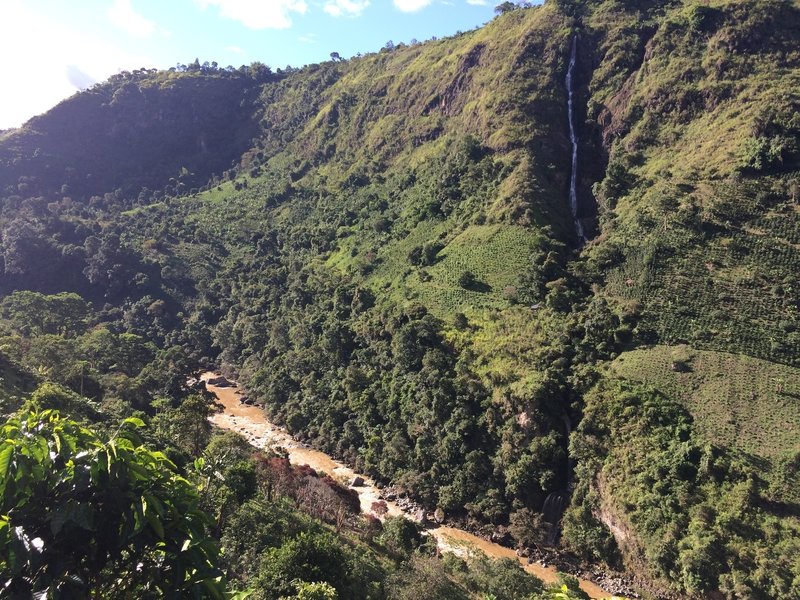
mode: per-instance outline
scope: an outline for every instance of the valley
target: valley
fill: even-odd
[[[374,502],[384,502],[387,509],[386,516],[401,516],[414,520],[419,520],[411,509],[401,508],[396,502],[384,500],[384,495],[374,482],[324,453],[309,448],[297,442],[282,429],[266,419],[263,410],[241,403],[243,394],[234,383],[223,388],[207,383],[207,387],[224,407],[223,411],[211,416],[210,420],[215,426],[233,431],[244,436],[250,444],[262,449],[273,450],[286,455],[292,464],[309,466],[319,473],[330,474],[357,492],[362,512],[370,515]],[[518,556],[513,550],[476,536],[468,532],[444,525],[428,524],[424,532],[436,539],[438,550],[463,555],[478,551],[491,558],[510,558],[521,561],[525,570],[548,584],[558,582],[557,571],[554,567],[546,567]],[[607,598],[610,594],[591,581],[579,580],[580,588],[593,599]],[[200,378],[205,381],[219,375],[208,371]],[[357,486],[352,483],[357,478],[364,482]]]
[[[278,70],[257,62],[236,68],[202,63],[120,72],[15,129],[0,132],[0,403],[5,437],[0,440],[0,571],[19,598],[48,590],[69,597],[169,597],[342,599],[545,600],[608,596],[599,588],[519,561],[515,553],[486,539],[563,558],[581,573],[624,573],[626,595],[652,599],[792,600],[800,596],[800,192],[800,0],[548,0],[540,5],[504,3],[484,27],[422,42],[392,43],[357,56]],[[226,409],[217,413],[214,396],[188,380],[200,373],[224,373],[246,390],[252,405],[242,405],[234,387],[209,387]],[[403,503],[387,502],[382,520],[370,514],[383,490],[403,490]],[[488,553],[438,553],[434,536],[444,548],[471,542]],[[416,513],[445,516],[425,536]],[[358,475],[369,485],[346,486]]]

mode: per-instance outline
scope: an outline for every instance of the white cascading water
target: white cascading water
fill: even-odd
[[[580,242],[585,242],[586,239],[583,226],[578,217],[577,188],[578,146],[578,139],[576,135],[574,120],[573,101],[573,74],[576,62],[577,46],[577,36],[573,36],[571,48],[571,53],[566,78],[566,87],[568,95],[568,112],[569,132],[572,149],[571,174],[569,199],[571,211],[575,225],[576,232]]]

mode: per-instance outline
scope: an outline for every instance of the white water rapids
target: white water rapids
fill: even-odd
[[[570,188],[569,197],[570,207],[574,222],[577,235],[581,243],[586,241],[583,225],[578,217],[577,188],[578,150],[578,140],[575,127],[574,118],[573,98],[574,94],[573,77],[576,62],[577,48],[577,36],[572,36],[571,53],[565,83],[568,96],[568,115],[570,142],[572,147]]]

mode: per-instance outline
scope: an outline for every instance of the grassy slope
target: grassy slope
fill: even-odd
[[[771,575],[759,581],[764,561],[791,571],[791,540],[799,525],[791,510],[777,509],[770,503],[797,505],[791,482],[797,455],[798,411],[795,395],[798,384],[800,306],[796,289],[799,264],[796,184],[800,163],[796,145],[800,55],[795,40],[800,17],[799,2],[686,2],[603,3],[585,13],[586,35],[595,43],[596,63],[588,89],[588,118],[597,121],[609,158],[605,179],[594,187],[600,210],[601,235],[587,247],[584,257],[604,272],[596,292],[639,315],[634,341],[646,346],[623,354],[612,363],[601,385],[587,397],[586,416],[574,441],[580,484],[567,532],[582,535],[571,519],[581,505],[612,530],[628,567],[660,576],[665,587],[696,593],[721,588],[728,596],[791,597],[787,581]],[[710,473],[700,448],[724,456],[729,474]],[[782,148],[770,159],[753,160],[753,149],[768,139]],[[763,481],[757,493],[747,496],[742,490],[748,477]],[[715,538],[716,555],[696,536],[701,532]],[[686,359],[689,372],[673,372],[672,361]],[[756,549],[759,534],[770,538],[771,549]],[[709,506],[719,513],[715,520],[702,513]],[[647,347],[648,341],[684,345]],[[682,468],[693,469],[700,468],[687,480]],[[701,573],[724,573],[706,580]]]
[[[720,446],[736,448],[744,452],[768,459],[778,459],[793,455],[800,451],[800,370],[742,355],[693,350],[686,346],[657,346],[623,353],[610,366],[614,374],[625,379],[646,383],[667,396],[681,402],[690,411],[697,427],[704,438]]]
[[[259,85],[246,71],[204,70],[178,72],[137,70],[132,73],[126,71],[62,102],[45,114],[33,118],[18,129],[11,130],[0,137],[0,187],[5,195],[66,195],[85,202],[90,196],[116,192],[135,198],[143,188],[177,191],[183,193],[204,184],[214,174],[219,175],[241,156],[257,131],[252,103]]]
[[[335,232],[333,247],[321,255],[327,265],[351,276],[361,277],[380,294],[400,303],[416,301],[447,321],[457,311],[487,307],[505,310],[533,249],[540,243],[539,225],[547,225],[568,238],[573,233],[564,196],[564,160],[568,158],[561,73],[568,22],[550,7],[508,14],[480,30],[448,39],[374,54],[344,63],[318,65],[264,89],[264,146],[247,190],[236,192],[228,182],[199,196],[201,211],[189,217],[223,237],[247,238],[251,220],[263,220],[262,203],[268,197],[266,219],[278,228],[297,223],[328,223]],[[435,261],[430,266],[413,266],[408,259],[409,251],[430,242],[441,244]],[[473,136],[485,154],[477,166],[455,160],[467,136]],[[482,285],[464,290],[456,281],[465,270],[472,271]],[[437,180],[442,170],[450,170],[457,190],[443,189]],[[438,207],[447,192],[456,196],[443,212]],[[374,224],[382,217],[389,222],[387,231],[377,232]],[[213,204],[225,201],[225,216]]]
[[[795,274],[800,266],[798,208],[792,186],[799,166],[797,149],[787,150],[768,168],[754,169],[748,161],[748,150],[756,140],[772,136],[790,141],[800,130],[792,118],[800,104],[800,56],[794,38],[800,19],[796,2],[747,3],[719,1],[704,4],[686,1],[653,20],[641,15],[637,26],[629,21],[636,11],[598,10],[589,21],[603,34],[620,33],[614,46],[600,48],[606,65],[620,62],[631,65],[623,83],[618,70],[597,69],[590,84],[590,111],[604,124],[611,157],[606,179],[599,187],[603,233],[589,253],[621,253],[622,260],[612,257],[604,291],[624,303],[640,303],[644,314],[642,329],[649,328],[663,341],[689,343],[698,347],[740,352],[797,366],[800,357],[800,337],[795,333],[800,323]],[[619,31],[627,19],[632,29]]]

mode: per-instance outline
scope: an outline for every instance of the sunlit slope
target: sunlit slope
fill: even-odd
[[[696,347],[739,352],[788,364],[800,365],[800,350],[797,275],[800,264],[798,196],[798,169],[800,165],[800,54],[796,41],[800,15],[797,2],[776,1],[748,2],[639,3],[642,10],[605,2],[588,16],[589,32],[596,37],[599,65],[591,76],[588,116],[600,124],[609,162],[604,179],[594,187],[601,213],[602,233],[588,253],[604,270],[604,292],[641,312],[640,335],[653,340],[688,343]]]

